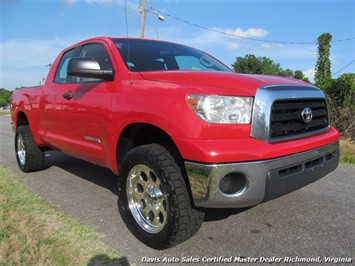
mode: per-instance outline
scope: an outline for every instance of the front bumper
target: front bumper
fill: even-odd
[[[276,198],[305,186],[323,177],[337,168],[339,161],[339,141],[325,146],[305,152],[273,159],[258,161],[236,163],[218,164],[204,164],[186,161],[185,165],[195,206],[209,208],[238,208],[252,206],[268,200]],[[237,186],[236,190],[232,186]]]

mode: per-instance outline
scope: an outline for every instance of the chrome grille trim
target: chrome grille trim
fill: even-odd
[[[251,129],[251,137],[253,137],[271,143],[295,139],[317,134],[329,130],[330,126],[329,120],[329,116],[326,103],[326,98],[323,92],[318,88],[311,86],[300,86],[277,85],[258,88],[254,102]],[[300,119],[302,109],[307,107],[311,109],[314,118],[308,123],[303,123]]]

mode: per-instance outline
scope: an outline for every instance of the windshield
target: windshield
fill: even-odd
[[[126,64],[127,68],[134,72],[152,71],[159,70],[182,70],[223,71],[232,72],[230,69],[220,62],[212,57],[196,49],[181,45],[171,43],[147,40],[125,39],[113,39],[114,42],[122,57]]]

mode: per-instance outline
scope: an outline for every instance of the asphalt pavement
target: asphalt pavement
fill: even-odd
[[[117,202],[117,177],[109,170],[55,151],[47,152],[46,157],[45,170],[33,173],[25,174],[18,169],[14,153],[14,135],[10,126],[10,116],[0,116],[0,163],[25,178],[25,182],[32,191],[42,197],[57,209],[69,215],[103,235],[102,241],[114,248],[124,257],[121,261],[129,265],[178,265],[182,264],[205,265],[234,265],[238,264],[249,265],[269,264],[306,265],[313,264],[332,265],[338,263],[342,265],[350,265],[355,262],[355,168],[341,166],[335,171],[322,179],[299,190],[272,201],[248,209],[220,209],[207,211],[205,221],[197,234],[189,240],[175,247],[161,251],[154,250],[141,243],[129,232],[118,213]]]

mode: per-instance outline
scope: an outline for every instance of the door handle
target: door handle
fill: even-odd
[[[63,95],[64,98],[69,100],[74,97],[73,93],[71,92],[65,92]]]

